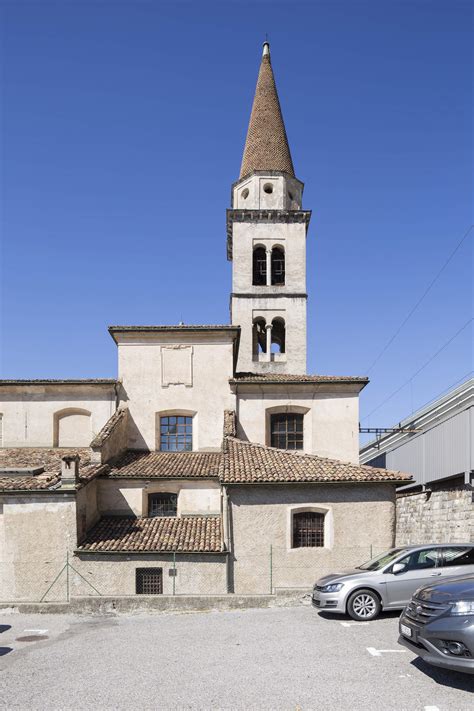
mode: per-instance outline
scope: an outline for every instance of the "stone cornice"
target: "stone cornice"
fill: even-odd
[[[282,223],[304,223],[307,231],[312,212],[311,210],[256,210],[234,209],[228,209],[226,213],[227,217],[227,254],[228,260],[232,260],[232,242],[233,222],[249,223],[256,222],[269,224]]]

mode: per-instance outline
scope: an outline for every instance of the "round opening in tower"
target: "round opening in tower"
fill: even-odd
[[[242,192],[241,194],[243,199],[246,200],[249,195],[249,191],[246,187]]]
[[[266,183],[265,185],[264,183],[263,189],[265,193],[270,194],[273,192],[273,185],[270,183]]]

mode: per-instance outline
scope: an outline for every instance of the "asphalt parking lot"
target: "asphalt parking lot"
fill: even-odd
[[[34,709],[291,709],[300,711],[357,709],[436,711],[473,709],[474,677],[430,668],[396,643],[398,615],[392,613],[370,623],[355,623],[347,618],[325,618],[308,604],[293,607],[224,612],[86,617],[81,616],[4,614],[0,619],[1,708]]]

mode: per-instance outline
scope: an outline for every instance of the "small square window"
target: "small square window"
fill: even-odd
[[[283,449],[287,449],[294,450],[303,449],[303,414],[293,413],[281,413],[272,415],[270,421],[270,434],[271,446]]]
[[[163,572],[162,568],[136,568],[136,594],[152,595],[157,594],[163,594]]]

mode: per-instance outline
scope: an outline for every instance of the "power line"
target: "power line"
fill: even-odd
[[[380,352],[371,365],[366,371],[368,375],[392,343],[410,318],[423,301],[433,286],[459,249],[473,228],[472,224],[465,233],[462,238],[442,266],[419,299],[409,312],[395,332]]]
[[[395,396],[426,368],[449,344],[456,339],[474,319],[470,318],[460,329],[433,354],[412,376],[389,396],[378,406],[362,419],[363,422],[370,417]]]

